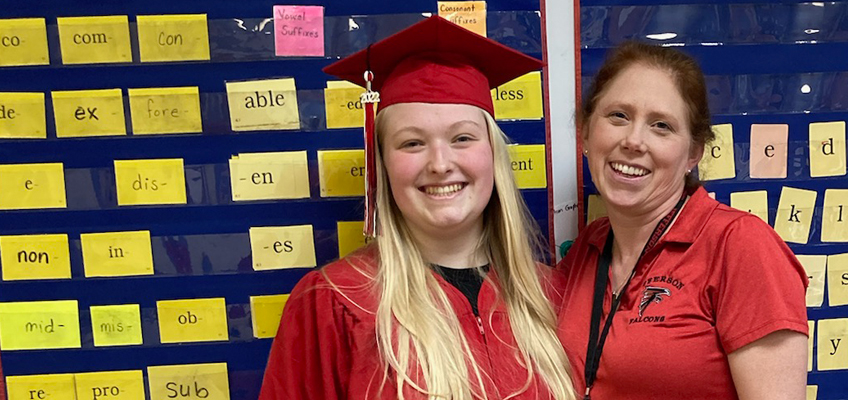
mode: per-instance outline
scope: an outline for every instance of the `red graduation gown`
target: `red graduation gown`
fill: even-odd
[[[278,333],[273,343],[259,400],[284,399],[288,400],[347,399],[396,399],[395,378],[390,371],[388,379],[384,381],[384,370],[375,335],[377,298],[370,280],[364,273],[372,273],[377,265],[374,247],[330,264],[319,271],[311,271],[296,285],[287,302]],[[501,399],[519,390],[525,383],[526,369],[519,364],[517,347],[509,325],[506,309],[498,300],[495,289],[498,280],[491,271],[478,296],[480,317],[475,316],[468,301],[460,291],[435,274],[458,316],[462,328],[481,370],[489,399]],[[516,399],[548,399],[550,393],[537,377]],[[543,281],[553,304],[561,304],[561,297],[554,288],[561,287],[561,279],[546,267],[539,267],[552,277]],[[403,390],[407,399],[423,399],[427,398],[408,386]]]

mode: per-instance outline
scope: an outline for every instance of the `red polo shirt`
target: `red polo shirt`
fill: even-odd
[[[597,400],[618,399],[737,399],[726,355],[773,332],[786,329],[808,334],[805,300],[806,273],[791,251],[773,229],[757,217],[721,204],[710,198],[701,187],[691,197],[670,229],[640,261],[612,323],[602,354],[599,371],[592,391],[592,398]],[[558,267],[566,272],[565,298],[560,316],[560,337],[574,366],[576,387],[581,395],[585,389],[584,371],[587,349],[596,268],[610,228],[608,219],[602,218],[588,225]],[[608,284],[604,304],[604,321],[609,311],[612,295]]]
[[[260,400],[285,400],[398,399],[394,375],[389,372],[388,380],[384,382],[384,368],[375,335],[375,313],[379,299],[370,276],[376,271],[377,260],[372,247],[307,274],[293,290],[286,305],[278,333],[273,343],[260,395]],[[505,306],[497,294],[497,277],[490,271],[478,295],[479,318],[474,313],[466,297],[438,274],[433,273],[453,307],[472,352],[478,364],[489,399],[502,399],[513,393],[522,393],[510,399],[550,399],[549,392],[539,379],[532,380],[525,390],[527,371],[520,361]],[[550,278],[543,281],[554,304],[561,304],[561,299],[553,289],[562,285],[561,274],[540,265],[540,272]],[[428,398],[406,385],[404,391],[406,399],[415,400]],[[479,388],[477,381],[472,378],[471,386]]]

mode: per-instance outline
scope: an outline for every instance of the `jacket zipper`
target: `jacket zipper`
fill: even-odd
[[[479,331],[482,337],[483,336],[485,339],[485,332],[482,320],[479,316],[476,316],[476,320]]]

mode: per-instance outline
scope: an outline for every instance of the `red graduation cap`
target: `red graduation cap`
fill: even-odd
[[[524,74],[540,69],[543,65],[541,61],[477,34],[437,16],[432,16],[362,50],[324,68],[323,72],[368,88],[362,98],[366,114],[365,129],[366,177],[366,205],[365,234],[373,237],[376,226],[375,198],[376,182],[374,151],[373,104],[378,103],[378,111],[394,104],[415,102],[430,103],[467,104],[482,108],[494,116],[494,108],[490,90]]]
[[[532,71],[538,70],[544,65],[541,61],[463,28],[438,16],[432,16],[372,45],[368,48],[325,67],[323,72],[365,87],[364,73],[370,70],[373,74],[372,89],[380,93],[380,109],[393,104],[411,102],[468,104],[479,106],[494,116],[493,104],[490,89]]]

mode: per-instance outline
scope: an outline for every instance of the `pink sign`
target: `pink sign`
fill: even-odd
[[[273,7],[275,40],[275,56],[324,56],[324,31],[323,16],[324,10],[323,6],[277,6]]]
[[[781,179],[787,177],[788,133],[788,124],[751,124],[750,151],[750,178],[763,179],[776,178]]]

